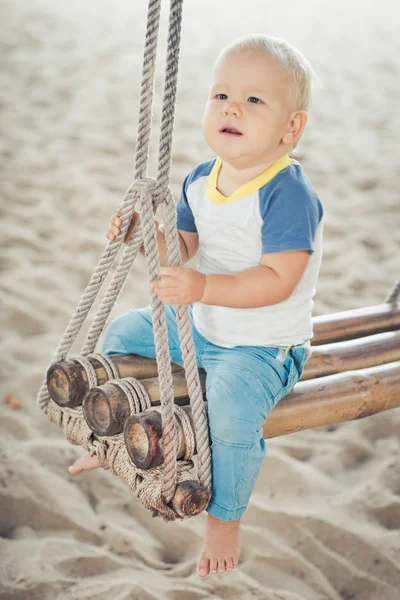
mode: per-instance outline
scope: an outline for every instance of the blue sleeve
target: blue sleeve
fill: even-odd
[[[314,251],[314,241],[317,228],[323,216],[323,207],[314,189],[311,187],[293,184],[288,186],[279,186],[269,194],[260,189],[260,211],[262,219],[262,254],[294,250],[308,250],[310,254]]]
[[[191,172],[185,178],[182,185],[181,193],[178,200],[176,207],[177,215],[177,226],[178,230],[180,230],[197,233],[197,229],[195,223],[194,217],[188,201],[187,194],[188,183]]]

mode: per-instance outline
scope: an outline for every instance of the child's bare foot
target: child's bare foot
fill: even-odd
[[[225,572],[230,572],[237,566],[240,553],[240,520],[226,522],[209,515],[208,514],[203,549],[199,561],[197,569],[198,574],[204,577],[210,573],[215,574],[221,574]],[[87,453],[75,461],[75,463],[68,468],[69,473],[74,474],[95,469],[101,466],[96,456],[92,457]]]
[[[101,467],[97,456],[93,456],[91,457],[89,453],[87,453],[75,461],[74,464],[69,467],[68,468],[69,473],[74,475],[79,473],[82,471],[88,471]]]
[[[212,516],[208,515],[205,535],[203,547],[197,568],[198,574],[203,577],[210,573],[215,574],[223,574],[225,571],[230,572],[237,566],[240,553],[240,520],[232,521],[223,521]]]

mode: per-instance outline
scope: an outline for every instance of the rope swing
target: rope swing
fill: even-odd
[[[132,409],[148,407],[145,390],[140,390],[143,404],[135,406],[133,399],[135,384],[130,380],[118,381],[118,372],[110,358],[92,354],[111,311],[124,284],[134,261],[143,243],[148,264],[149,282],[153,281],[160,264],[154,215],[159,205],[164,203],[166,245],[169,265],[181,265],[174,201],[168,184],[170,172],[172,139],[176,98],[183,0],[171,0],[163,104],[162,108],[158,171],[156,180],[147,176],[158,35],[162,0],[149,0],[139,112],[139,122],[135,158],[134,181],[127,191],[121,207],[120,216],[122,223],[120,236],[108,244],[69,323],[53,358],[52,364],[64,361],[114,261],[126,234],[131,216],[137,206],[141,213],[141,226],[136,227],[132,238],[125,249],[88,333],[81,352],[80,362],[94,378],[90,357],[99,359],[109,375],[123,387],[132,403]],[[184,461],[177,461],[175,423],[174,392],[166,322],[163,304],[152,289],[151,302],[160,391],[164,461],[162,466],[149,472],[135,469],[126,451],[122,434],[110,437],[97,438],[86,424],[81,407],[60,407],[51,400],[45,379],[40,389],[37,401],[50,420],[59,423],[69,441],[83,446],[90,454],[98,457],[101,464],[123,478],[136,493],[146,507],[152,509],[154,515],[162,515],[165,520],[174,520],[178,515],[169,505],[176,494],[177,484],[194,480],[190,452],[186,453]],[[188,390],[195,428],[195,441],[198,454],[198,482],[205,491],[207,502],[211,491],[211,461],[207,420],[194,349],[188,307],[183,305],[177,307],[178,328]],[[93,379],[90,385],[98,383]]]

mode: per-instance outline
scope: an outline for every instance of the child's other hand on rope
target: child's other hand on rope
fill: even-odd
[[[109,224],[108,230],[106,234],[106,238],[112,241],[119,236],[121,232],[120,228],[122,224],[122,221],[119,215],[120,215],[121,205],[118,205],[115,214],[111,218]],[[140,214],[138,211],[134,211],[129,224],[127,232],[124,239],[124,243],[128,243],[132,236],[133,230],[135,226],[140,219]]]
[[[151,286],[161,301],[168,304],[190,304],[201,301],[204,294],[206,283],[206,276],[202,273],[191,268],[179,266],[174,266],[170,267],[160,267],[157,273],[161,279],[151,281]]]

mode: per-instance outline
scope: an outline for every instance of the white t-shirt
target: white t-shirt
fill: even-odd
[[[177,225],[180,230],[199,233],[199,271],[206,274],[231,274],[259,265],[261,255],[292,250],[309,250],[310,258],[301,279],[290,297],[282,302],[259,308],[234,308],[196,303],[193,308],[194,322],[199,332],[212,343],[225,347],[244,346],[283,346],[303,344],[313,336],[312,319],[313,299],[322,256],[323,209],[318,196],[299,163],[285,155],[254,179],[237,190],[229,197],[223,196],[216,187],[221,162],[220,157],[203,163],[193,169],[184,180],[180,197],[177,204]]]

